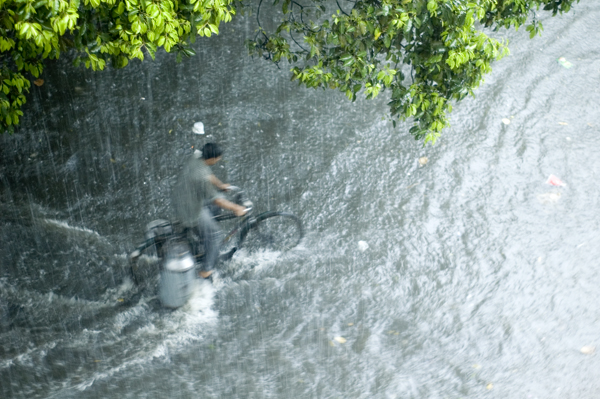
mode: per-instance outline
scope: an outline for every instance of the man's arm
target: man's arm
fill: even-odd
[[[243,216],[246,212],[246,208],[242,206],[236,204],[223,198],[217,198],[212,202],[216,205],[224,209],[225,209],[233,211],[236,216]]]
[[[230,185],[228,184],[222,183],[213,173],[210,177],[210,182],[220,190],[225,191],[226,191],[229,189]]]

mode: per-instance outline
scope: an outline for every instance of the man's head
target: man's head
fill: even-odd
[[[202,150],[202,158],[206,161],[213,160],[218,161],[222,155],[222,151],[220,147],[215,143],[208,143],[206,144],[205,144]]]

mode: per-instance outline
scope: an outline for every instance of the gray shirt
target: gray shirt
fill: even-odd
[[[216,199],[221,197],[210,180],[212,173],[211,169],[198,155],[193,154],[186,162],[179,176],[173,191],[173,203],[177,219],[186,227],[192,227],[198,224],[203,207],[211,203]]]

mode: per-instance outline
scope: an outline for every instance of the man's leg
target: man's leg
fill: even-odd
[[[203,269],[200,273],[201,277],[206,278],[210,276],[218,260],[221,243],[223,239],[222,233],[217,222],[213,219],[212,214],[209,209],[205,207],[202,211],[199,223],[200,231],[201,229],[203,235],[206,255]]]

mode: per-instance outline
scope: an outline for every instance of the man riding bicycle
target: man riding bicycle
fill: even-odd
[[[173,204],[176,216],[183,226],[191,228],[198,227],[204,239],[204,243],[206,256],[203,268],[199,273],[201,277],[206,278],[210,277],[219,256],[222,233],[209,208],[210,204],[231,211],[237,216],[243,216],[247,209],[226,199],[216,190],[227,190],[229,185],[223,183],[215,177],[210,168],[222,159],[222,149],[215,143],[207,143],[202,149],[201,156],[197,153],[192,154],[183,167],[173,191]]]

